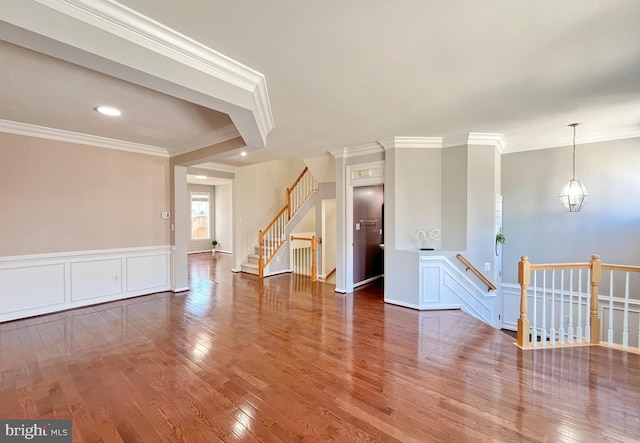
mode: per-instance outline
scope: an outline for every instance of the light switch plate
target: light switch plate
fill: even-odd
[[[164,219],[169,219],[170,217],[170,212],[161,212],[161,218]]]

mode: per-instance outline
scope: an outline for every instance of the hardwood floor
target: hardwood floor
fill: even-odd
[[[341,441],[435,442],[440,441],[498,441],[569,442],[640,441],[640,355],[598,347],[520,351],[510,337],[459,311],[420,312],[382,303],[381,284],[371,284],[350,295],[335,294],[332,286],[283,275],[259,281],[255,276],[231,273],[231,256],[201,254],[190,257],[191,291],[180,294],[163,293],[24,320],[0,324],[0,419],[54,418],[73,419],[73,442]]]

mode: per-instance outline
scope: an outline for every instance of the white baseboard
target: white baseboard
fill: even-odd
[[[171,268],[173,250],[171,246],[148,247],[115,249],[0,257],[0,322],[12,320],[116,300],[170,290]]]

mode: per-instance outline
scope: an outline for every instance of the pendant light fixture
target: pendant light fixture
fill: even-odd
[[[573,127],[573,177],[564,186],[560,194],[558,197],[566,212],[580,212],[589,196],[585,186],[575,176],[575,163],[576,147],[575,143],[576,135],[576,126],[580,125],[580,123],[573,123],[567,126]]]

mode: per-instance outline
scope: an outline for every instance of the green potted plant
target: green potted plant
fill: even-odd
[[[496,241],[495,246],[496,256],[500,255],[499,254],[500,248],[506,241],[506,239],[503,233],[501,232],[499,232],[496,236]]]
[[[217,240],[213,240],[211,241],[212,247],[212,255],[215,255],[216,249],[216,248],[218,244]]]

